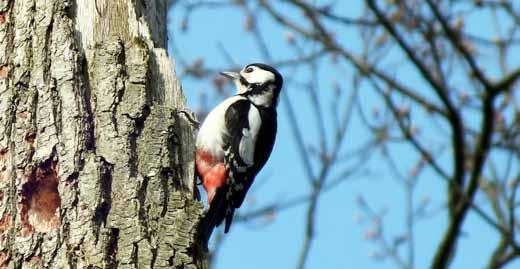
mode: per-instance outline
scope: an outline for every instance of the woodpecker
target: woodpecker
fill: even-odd
[[[260,63],[254,63],[246,66],[239,72],[221,72],[222,75],[233,80],[237,90],[235,95],[224,100],[209,113],[199,129],[196,141],[196,169],[207,195],[209,207],[205,217],[206,229],[208,238],[213,228],[220,225],[225,220],[225,234],[229,231],[235,210],[240,207],[255,177],[268,160],[274,145],[277,129],[277,113],[276,109],[283,82],[281,74],[273,67]]]

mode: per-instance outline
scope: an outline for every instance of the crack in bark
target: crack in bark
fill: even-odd
[[[95,242],[98,243],[101,224],[106,225],[107,217],[110,211],[111,207],[112,199],[111,197],[112,193],[113,169],[113,165],[107,162],[103,157],[99,157],[100,191],[100,198],[99,202],[94,211],[93,219],[94,225]]]
[[[165,216],[168,210],[169,195],[168,194],[170,191],[169,184],[169,180],[172,173],[172,171],[168,169],[162,169],[160,175],[160,183],[162,188],[163,202],[163,207],[160,214],[161,218]]]
[[[139,249],[138,242],[133,242],[133,247],[131,256],[132,258],[132,263],[137,267],[139,267],[139,257],[138,252],[139,254]]]
[[[139,208],[139,218],[144,230],[148,231],[148,216],[147,212],[148,210],[146,207],[146,196],[149,179],[149,178],[145,176],[138,191],[137,196],[138,194]],[[147,236],[149,232],[146,232]]]
[[[118,247],[119,229],[115,228],[111,228],[110,230],[108,242],[106,246],[105,255],[106,262],[107,266],[107,268],[110,268],[117,269],[118,265],[116,258],[117,254]]]
[[[151,248],[152,255],[151,260],[151,268],[153,269],[155,267],[155,263],[157,258],[158,253],[157,248]]]
[[[45,64],[45,66],[43,69],[43,77],[44,81],[50,81],[51,79],[51,75],[50,68],[52,61],[48,60],[49,58],[50,49],[46,49],[48,50],[44,50],[44,59],[42,59]],[[44,41],[45,39],[45,48],[51,48],[52,46],[52,37],[54,22],[54,17],[55,16],[51,15],[50,21],[48,26],[45,32]],[[52,14],[55,14],[54,10],[55,6],[54,4],[53,7]]]
[[[79,87],[82,90],[79,97],[83,99],[83,107],[86,114],[85,121],[85,151],[94,151],[95,147],[94,120],[94,116],[92,108],[91,97],[92,99],[91,93],[92,89],[90,84],[88,68],[88,63],[86,58],[84,54],[80,54],[78,61],[79,61],[78,67],[78,73],[77,75]],[[75,40],[80,43],[77,39]]]
[[[62,104],[61,99],[58,92],[57,91],[56,86],[56,81],[55,77],[50,79],[49,87],[48,89],[50,93],[50,97],[52,101],[52,114],[55,122],[53,124],[56,128],[56,132],[59,133],[57,134],[62,133],[63,129],[62,123],[61,110]]]
[[[138,159],[137,144],[137,140],[141,134],[141,133],[144,128],[144,124],[151,112],[150,107],[146,104],[143,108],[140,116],[136,118],[132,118],[127,114],[123,114],[133,120],[134,120],[134,126],[133,131],[129,134],[130,152],[130,158],[129,162],[130,170],[129,168],[130,173],[130,177],[136,177],[138,170]]]

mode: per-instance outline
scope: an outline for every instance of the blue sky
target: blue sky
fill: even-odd
[[[378,245],[364,238],[371,225],[359,209],[358,198],[361,194],[375,211],[386,211],[383,225],[388,241],[404,233],[405,226],[405,193],[401,182],[395,180],[381,156],[379,148],[371,159],[367,159],[362,172],[356,174],[322,196],[318,204],[315,240],[311,249],[307,268],[399,268],[391,259],[378,260],[370,257],[379,251]],[[306,203],[278,213],[273,219],[261,218],[250,223],[235,223],[227,235],[218,256],[217,269],[295,268],[304,233]],[[192,14],[188,32],[180,31],[182,9],[170,10],[169,34],[182,57],[190,61],[202,57],[206,66],[212,67],[229,66],[229,60],[223,56],[221,46],[228,52],[236,63],[243,65],[253,62],[264,61],[255,45],[255,40],[245,31],[243,14],[237,9],[202,9]],[[279,131],[275,148],[270,160],[258,177],[241,211],[246,211],[277,201],[285,201],[308,193],[309,188],[292,134],[289,129],[285,108],[286,104],[282,101],[279,107]],[[470,213],[458,249],[459,253],[451,268],[483,268],[497,239],[496,232],[472,213]],[[418,268],[427,268],[444,231],[446,220],[445,211],[418,222],[414,231],[415,239],[415,263]],[[335,97],[330,84],[334,79],[343,86],[343,92],[339,99],[344,104],[351,90],[352,68],[346,64],[332,68],[330,59],[324,58],[318,71],[320,98],[325,108]],[[307,143],[316,144],[318,134],[307,92],[289,82],[284,89],[289,95],[298,114],[298,120]],[[428,208],[433,210],[444,204],[445,183],[430,170],[426,170],[421,176],[413,198],[416,204],[428,198]],[[267,19],[263,19],[261,28],[275,59],[286,59],[292,57],[293,52],[286,42],[286,31]],[[212,107],[220,100],[216,99],[212,84],[182,76],[182,69],[177,69],[184,90],[191,108],[198,107],[201,93],[206,93]],[[372,136],[354,116],[341,152],[349,152],[358,148]],[[391,146],[387,148],[394,156],[399,156],[398,165],[404,174],[417,160],[417,156],[411,148],[404,146]],[[384,102],[362,83],[359,93],[366,108],[378,109]],[[359,47],[358,34],[352,29],[337,34],[342,43],[354,48]],[[286,80],[300,80],[310,75],[308,69],[303,68],[298,70],[280,69]],[[395,67],[408,76],[405,80],[419,84],[424,84],[413,71],[404,67]],[[354,17],[360,13],[358,5],[345,6],[337,11]],[[477,20],[470,25],[489,32],[489,21]],[[436,136],[446,135],[433,128],[430,135],[435,143]],[[449,162],[449,151],[446,151],[444,162]],[[336,168],[335,173],[342,171],[341,166]],[[467,120],[478,121],[469,115]],[[170,51],[173,58],[180,56]],[[509,268],[520,265],[515,262]],[[326,126],[331,126],[331,122],[325,122]]]

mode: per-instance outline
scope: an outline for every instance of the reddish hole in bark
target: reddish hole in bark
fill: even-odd
[[[0,233],[2,233],[2,234],[10,229],[11,225],[11,216],[7,213],[5,213],[0,220]]]
[[[4,186],[6,182],[8,182],[9,175],[9,171],[11,170],[8,169],[9,163],[9,157],[7,148],[3,148],[5,149],[0,150],[0,187]]]
[[[24,120],[28,118],[29,114],[29,112],[25,111],[21,112],[19,112],[18,115],[19,118],[24,119]]]
[[[26,134],[24,139],[25,139],[26,142],[32,145],[34,145],[34,142],[36,137],[36,133],[32,132],[30,132]]]
[[[5,161],[7,158],[8,149],[6,148],[2,148],[4,149],[0,149],[0,161]]]
[[[0,24],[4,24],[6,20],[5,12],[1,12],[0,15]]]
[[[7,78],[10,70],[9,67],[5,66],[1,66],[0,69],[0,79],[3,79]]]
[[[31,172],[27,177],[27,182],[22,186],[21,207],[21,215],[23,228],[19,235],[26,236],[31,235],[33,231],[42,232],[48,232],[57,228],[60,224],[59,211],[61,200],[58,191],[58,184],[59,180],[56,171],[56,162],[49,164],[44,163]]]
[[[0,251],[0,266],[1,266],[0,268],[7,268],[8,263],[10,258],[10,255],[5,251]]]
[[[39,256],[34,256],[29,259],[25,261],[22,267],[23,268],[27,267],[28,268],[43,268],[43,261],[41,257]]]

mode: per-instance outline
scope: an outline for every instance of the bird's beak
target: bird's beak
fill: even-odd
[[[236,72],[224,71],[225,72],[220,72],[220,74],[226,77],[234,80],[238,80],[240,78],[240,74]]]

